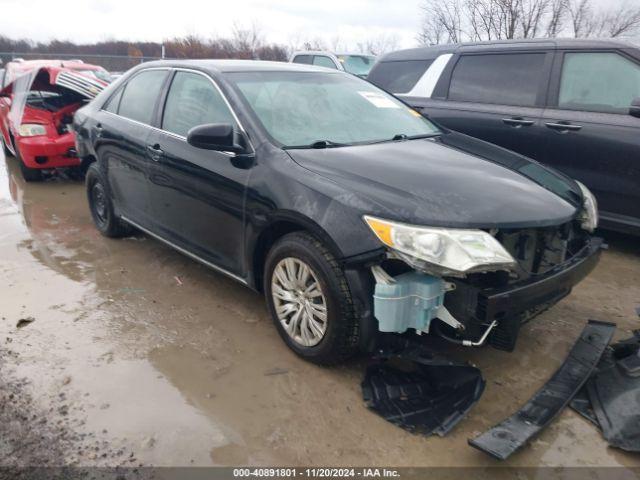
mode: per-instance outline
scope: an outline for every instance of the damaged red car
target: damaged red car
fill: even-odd
[[[14,155],[19,161],[22,174],[26,181],[41,181],[43,171],[63,167],[78,167],[80,163],[75,150],[75,137],[71,127],[74,113],[106,87],[110,80],[108,72],[99,66],[87,64],[79,60],[69,61],[40,60],[28,61],[19,60],[8,63],[0,93],[0,137],[5,154]]]

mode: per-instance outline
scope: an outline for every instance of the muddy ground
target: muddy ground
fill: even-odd
[[[634,308],[640,304],[640,240],[604,233],[611,246],[594,273],[565,300],[523,328],[516,353],[448,346],[449,355],[468,359],[481,368],[488,382],[485,394],[467,418],[445,438],[414,436],[377,417],[363,406],[359,387],[364,363],[362,359],[338,368],[320,368],[300,360],[283,345],[270,321],[260,296],[142,234],[122,241],[102,238],[91,224],[82,184],[59,176],[40,184],[24,184],[14,159],[0,160],[0,465],[129,465],[291,465],[490,466],[498,462],[467,446],[467,439],[491,426],[524,403],[559,366],[588,318],[618,322],[617,338],[625,337],[640,324]],[[532,445],[508,459],[507,466],[640,466],[640,458],[608,447],[594,427],[568,409]]]

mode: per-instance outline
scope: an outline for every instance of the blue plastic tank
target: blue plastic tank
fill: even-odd
[[[410,272],[394,277],[395,284],[376,283],[374,298],[374,314],[379,323],[379,331],[384,332],[402,333],[411,328],[421,331],[428,331],[431,320],[436,317],[438,310],[443,304],[445,289],[445,282],[440,278],[417,272]]]

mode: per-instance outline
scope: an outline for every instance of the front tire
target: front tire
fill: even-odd
[[[24,162],[17,147],[14,142],[13,146],[15,151],[15,157],[19,163],[21,173],[23,177],[26,182],[39,182],[43,180],[43,173],[41,169],[36,169],[28,167]]]
[[[86,183],[87,195],[90,211],[96,228],[105,236],[113,238],[123,237],[131,235],[134,229],[115,215],[112,201],[110,197],[108,187],[103,175],[96,163],[92,163],[88,169],[86,175]]]
[[[321,242],[306,233],[296,232],[282,237],[269,252],[265,263],[264,290],[269,310],[279,333],[287,345],[297,354],[305,359],[318,364],[325,365],[337,364],[346,360],[357,352],[359,333],[359,323],[355,313],[351,294],[343,272],[335,258]]]
[[[0,131],[0,143],[2,144],[2,148],[5,155],[5,157],[12,156],[13,156],[13,154],[9,149],[7,146],[5,140],[4,142],[4,137],[2,133]]]

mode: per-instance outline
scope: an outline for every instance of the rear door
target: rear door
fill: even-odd
[[[627,114],[633,99],[640,97],[640,60],[622,51],[593,51],[566,50],[558,52],[555,64],[549,106],[543,113],[543,138],[544,154],[541,160],[555,167],[582,182],[596,195],[604,222],[622,222],[640,227],[640,119]]]
[[[149,199],[148,187],[149,165],[151,161],[147,147],[147,140],[152,130],[151,124],[155,114],[159,97],[169,72],[167,69],[151,69],[142,71],[128,80],[126,84],[114,93],[97,116],[94,134],[96,138],[96,152],[101,161],[106,163],[111,191],[117,206],[123,216],[148,229],[153,222]]]
[[[244,193],[250,170],[236,163],[234,154],[195,148],[186,142],[187,133],[193,127],[204,124],[217,123],[233,124],[236,129],[241,128],[222,93],[211,77],[203,73],[189,70],[176,70],[169,88],[159,122],[160,129],[155,130],[148,140],[148,147],[154,154],[149,186],[154,215],[154,230],[168,240],[229,273],[240,276],[244,250],[243,207]]]
[[[540,155],[541,118],[554,53],[544,50],[538,50],[495,52],[467,52],[451,59],[448,67],[443,73],[431,98],[422,100],[410,100],[411,104],[419,108],[427,116],[449,128],[504,147],[535,159]]]

